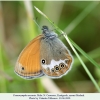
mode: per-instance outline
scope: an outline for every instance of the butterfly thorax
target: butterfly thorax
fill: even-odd
[[[43,26],[42,28],[43,32],[42,33],[44,34],[44,38],[47,39],[52,39],[57,38],[57,34],[54,32],[50,30],[49,29],[47,26]]]

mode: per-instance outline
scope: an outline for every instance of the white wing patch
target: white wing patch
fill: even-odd
[[[72,67],[68,65],[68,63],[69,59],[65,59],[63,60],[60,59],[59,61],[54,61],[56,60],[52,59],[50,64],[47,65],[46,62],[43,64],[42,65],[42,69],[45,75],[49,76],[51,78],[61,78],[62,76],[67,74],[71,68]]]
[[[62,60],[60,59],[59,61],[51,60],[51,62],[48,66],[47,64],[42,64],[42,67],[45,69],[49,67],[51,71],[52,68],[54,68],[54,66],[58,65],[58,67],[60,63],[64,63],[67,67],[67,63],[66,65],[65,60],[69,60],[68,59]]]

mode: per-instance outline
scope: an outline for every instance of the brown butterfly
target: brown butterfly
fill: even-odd
[[[29,43],[23,50],[19,56],[15,67],[15,72],[20,76],[23,78],[28,79],[32,79],[40,77],[45,75],[50,77],[51,78],[59,78],[68,73],[71,68],[73,60],[73,58],[70,52],[67,48],[61,41],[58,37],[57,35],[54,31],[50,31],[47,26],[43,26],[42,30],[43,30],[42,34],[38,36]]]

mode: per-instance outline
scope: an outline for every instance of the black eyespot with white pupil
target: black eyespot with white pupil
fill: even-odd
[[[57,65],[53,67],[56,69],[54,70],[59,71],[60,69],[58,65]]]
[[[59,67],[56,67],[56,70],[59,70]]]
[[[43,58],[42,60],[42,64],[45,64],[46,62]]]

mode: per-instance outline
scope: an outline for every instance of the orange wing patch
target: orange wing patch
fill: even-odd
[[[39,36],[32,40],[24,49],[21,53],[18,59],[15,67],[15,71],[18,75],[23,77],[26,78],[34,78],[36,76],[37,77],[38,76],[42,76],[43,74],[41,69],[40,60],[40,43],[41,39],[43,36],[44,35],[39,35]]]

